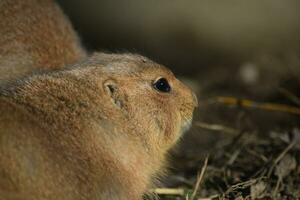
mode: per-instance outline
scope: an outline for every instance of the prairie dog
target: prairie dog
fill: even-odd
[[[0,83],[11,79],[20,77],[31,72],[36,69],[47,69],[60,68],[66,65],[74,63],[86,57],[86,52],[80,43],[79,39],[67,17],[53,0],[0,0]]]
[[[162,173],[166,163],[166,154],[179,138],[190,126],[194,109],[197,105],[197,99],[191,90],[178,80],[174,76],[168,69],[142,56],[129,54],[102,54],[96,53],[87,60],[62,70],[28,76],[24,79],[3,87],[0,91],[0,192],[2,197],[36,200],[41,199],[54,200],[67,199],[130,200],[142,199],[142,195],[154,184],[156,177]]]

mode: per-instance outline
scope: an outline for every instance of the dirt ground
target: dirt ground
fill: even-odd
[[[257,130],[243,130],[237,131],[235,135],[219,141],[212,146],[210,151],[205,158],[196,155],[192,156],[190,154],[182,155],[177,154],[173,162],[175,167],[172,171],[172,175],[165,179],[161,189],[156,191],[160,194],[161,199],[220,199],[236,199],[240,200],[245,199],[300,199],[300,168],[299,164],[300,160],[300,133],[299,129],[290,129],[292,130],[270,131],[265,134]],[[215,131],[216,129],[224,134],[231,134],[232,130],[228,131],[224,131],[224,127],[219,127],[215,125],[210,127]]]

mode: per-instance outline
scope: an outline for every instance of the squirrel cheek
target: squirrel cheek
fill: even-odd
[[[180,109],[181,125],[181,131],[180,131],[182,134],[189,130],[191,126],[192,122],[193,114],[195,108],[195,104],[194,102],[192,103],[183,104]]]
[[[179,112],[176,112],[175,109],[167,119],[167,123],[165,131],[165,135],[164,135],[166,139],[167,140],[171,143],[174,144],[178,139],[181,135],[181,131],[182,123],[181,117]]]

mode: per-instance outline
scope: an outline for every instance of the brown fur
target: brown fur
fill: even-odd
[[[62,11],[53,0],[0,0],[0,83],[10,79],[20,77],[31,72],[36,69],[46,69],[59,68],[69,64],[72,64],[87,56],[85,50],[81,47],[80,42],[69,21]]]
[[[167,152],[176,142],[189,125],[192,119],[192,115],[197,102],[191,90],[175,78],[169,70],[141,56],[128,54],[119,55],[113,54],[96,54],[87,60],[64,70],[32,76],[5,87],[0,92],[0,189],[1,197],[16,199],[20,198],[36,200],[41,199],[55,200],[66,199],[88,199],[119,200],[123,199],[134,200],[141,199],[143,194],[152,186],[154,180],[163,169]],[[162,93],[154,89],[152,84],[158,77],[165,77],[169,82],[172,88],[171,93]]]

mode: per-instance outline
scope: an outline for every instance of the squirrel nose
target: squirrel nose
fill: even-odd
[[[196,94],[193,92],[192,91],[193,102],[196,108],[197,106],[198,108],[198,100]]]

